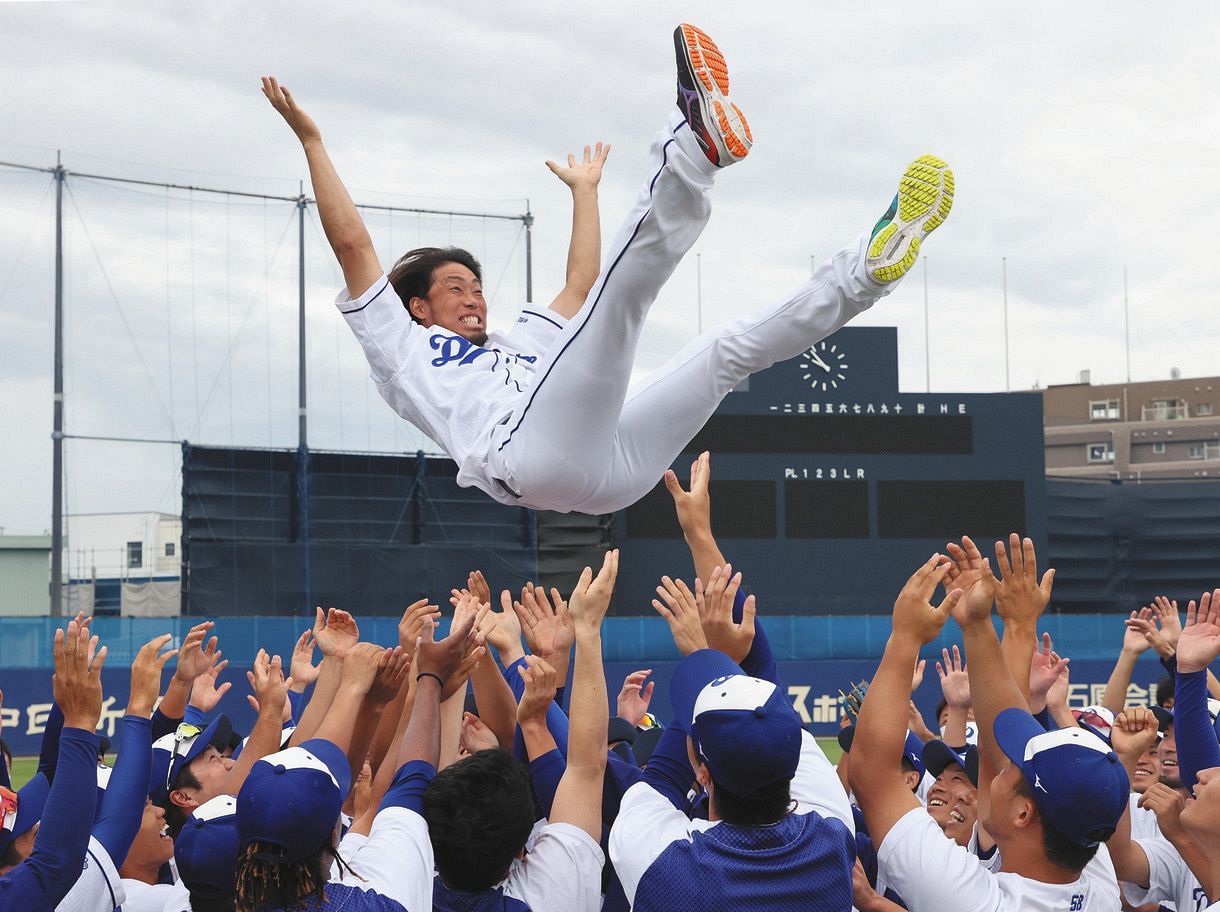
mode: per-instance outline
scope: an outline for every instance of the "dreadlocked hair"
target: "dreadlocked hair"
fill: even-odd
[[[314,854],[300,862],[279,861],[274,859],[280,847],[254,840],[239,851],[236,877],[236,912],[256,912],[261,909],[272,908],[290,912],[307,907],[307,901],[315,897],[324,899],[323,890],[327,878],[323,863],[328,855],[333,857],[341,872],[354,873],[338,854],[332,838]]]
[[[321,897],[325,880],[322,869],[322,850],[300,862],[272,861],[268,856],[275,851],[275,847],[254,840],[241,850],[238,857],[236,884],[236,909],[240,912],[254,912],[258,909],[270,907],[288,911],[304,908],[304,901],[314,896]]]

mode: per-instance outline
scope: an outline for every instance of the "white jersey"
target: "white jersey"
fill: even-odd
[[[335,302],[364,350],[377,391],[392,408],[435,441],[458,464],[457,484],[478,487],[502,503],[517,504],[516,498],[487,473],[487,461],[493,430],[511,418],[534,381],[534,366],[562,330],[564,319],[554,312],[525,308],[509,333],[491,333],[482,347],[440,327],[425,328],[413,320],[384,274],[354,300],[345,287]]]
[[[151,885],[140,881],[123,878],[123,883],[126,895],[121,912],[191,912],[189,891],[180,883]]]
[[[1074,883],[1050,884],[1007,872],[994,873],[966,849],[946,838],[926,810],[915,807],[896,823],[878,848],[878,867],[885,872],[887,882],[901,897],[911,912],[1079,912],[1113,912],[1118,909],[1117,890],[1107,891],[1095,872],[1085,871]]]
[[[1209,904],[1209,899],[1198,881],[1174,846],[1159,833],[1153,838],[1133,840],[1144,850],[1149,865],[1149,885],[1145,887],[1125,882],[1121,885],[1123,893],[1131,905],[1142,905],[1148,903],[1172,903],[1178,912],[1202,912]]]
[[[124,885],[110,857],[101,843],[91,836],[84,860],[81,875],[72,888],[56,908],[56,912],[113,912],[126,901]]]
[[[1143,796],[1139,793],[1132,793],[1129,800],[1129,806],[1131,830],[1130,834],[1132,839],[1162,838],[1155,813],[1151,809],[1139,807],[1138,802]]]

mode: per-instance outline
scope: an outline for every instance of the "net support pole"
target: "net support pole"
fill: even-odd
[[[303,615],[309,617],[313,609],[311,566],[311,534],[309,510],[307,423],[306,319],[305,306],[306,295],[305,276],[305,213],[307,202],[303,188],[297,200],[298,230],[298,439],[297,468],[297,495],[299,499],[299,545],[301,549],[301,567],[305,600],[302,609]]]
[[[527,209],[523,219],[525,231],[526,287],[526,301],[533,304],[532,282],[532,228],[534,219],[529,209],[529,203],[527,199],[526,204]]]
[[[56,184],[54,295],[54,333],[53,426],[52,437],[53,449],[51,569],[49,614],[53,617],[63,617],[63,450],[63,407],[64,401],[63,378],[63,205],[63,190],[66,173],[57,152],[57,165],[53,172]]]

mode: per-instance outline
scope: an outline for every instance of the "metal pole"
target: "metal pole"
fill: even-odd
[[[1003,308],[1004,330],[1005,372],[1005,387],[1006,391],[1010,391],[1009,326],[1008,323],[1008,306],[1006,272],[1006,257],[1002,257]]]
[[[927,257],[923,256],[923,285],[924,305],[925,327],[925,366],[926,392],[930,393],[930,328],[929,319],[928,286]]]
[[[697,272],[697,334],[702,335],[702,290],[701,267],[701,253],[696,254]]]
[[[1124,312],[1125,334],[1126,364],[1126,378],[1127,384],[1131,382],[1130,334],[1129,317],[1127,267],[1124,265],[1123,275],[1124,281]]]
[[[532,227],[534,220],[529,208],[529,199],[526,200],[527,209],[524,219],[526,238],[526,301],[533,303],[532,284]]]
[[[63,551],[63,296],[62,202],[65,174],[60,154],[57,150],[57,164],[54,173],[56,185],[54,320],[53,447],[52,533],[51,560],[50,616],[63,617],[62,565]]]
[[[298,439],[300,447],[305,447],[307,443],[306,332],[305,297],[305,221],[306,199],[302,191],[297,200],[298,220],[298,354]]]

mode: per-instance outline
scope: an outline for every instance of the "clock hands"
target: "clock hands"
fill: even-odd
[[[832,372],[830,366],[811,348],[808,353],[811,361],[828,373]]]

